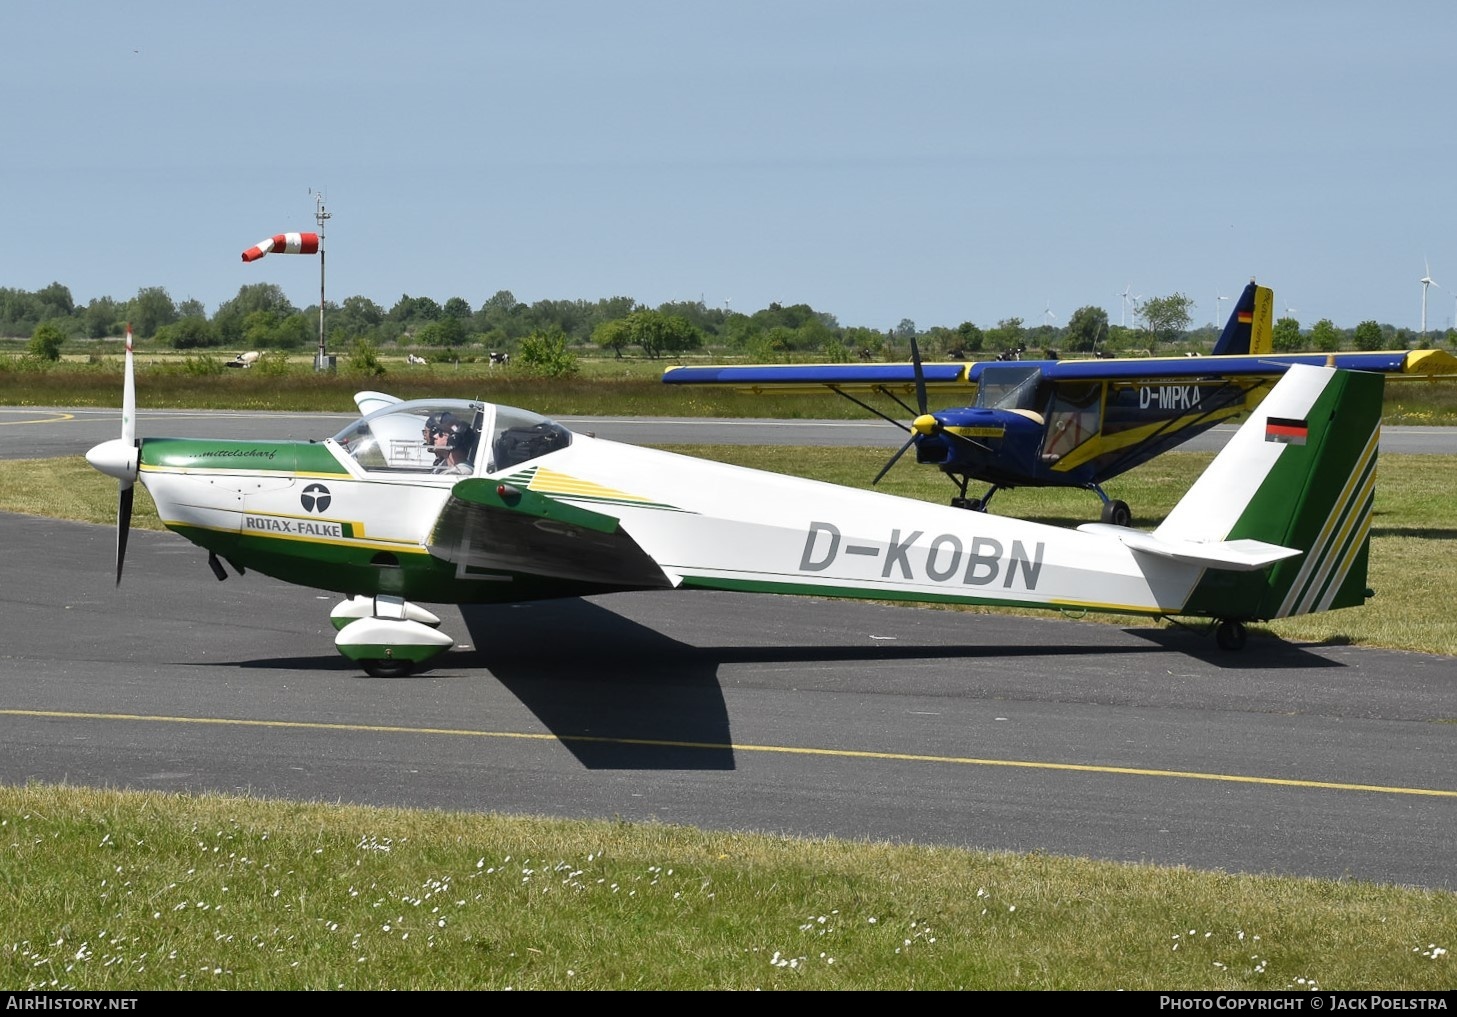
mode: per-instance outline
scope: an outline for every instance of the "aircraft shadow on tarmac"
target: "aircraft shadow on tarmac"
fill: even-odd
[[[1176,628],[1124,629],[1145,643],[979,644],[897,644],[691,645],[588,600],[568,599],[535,603],[532,610],[514,610],[512,605],[460,607],[472,647],[453,651],[429,669],[399,681],[473,670],[489,673],[527,708],[588,769],[735,769],[730,719],[717,671],[725,664],[814,664],[828,661],[985,660],[1113,654],[1131,658],[1157,653],[1179,653],[1215,667],[1282,669],[1343,666],[1286,641],[1256,637],[1239,654],[1221,650],[1199,632]],[[239,661],[239,666],[353,672],[353,664],[336,656]]]
[[[589,768],[733,769],[731,726],[720,683],[719,668],[729,664],[989,660],[1023,657],[1074,657],[1090,653],[1134,656],[1171,650],[1191,655],[1215,666],[1308,667],[1341,666],[1279,639],[1259,642],[1234,655],[1188,631],[1163,629],[1135,632],[1146,644],[917,644],[746,646],[695,646],[673,638],[588,600],[570,599],[538,604],[533,611],[512,612],[510,607],[462,607],[475,649],[452,654],[453,665],[487,669]],[[504,642],[498,635],[509,630],[513,638]]]
[[[469,648],[452,651],[426,670],[399,680],[411,681],[458,672],[487,671],[534,715],[588,769],[735,770],[731,725],[719,677],[720,666],[736,664],[806,664],[935,660],[958,661],[1074,657],[1091,654],[1131,657],[1174,651],[1217,668],[1319,668],[1343,666],[1293,643],[1257,636],[1238,654],[1218,649],[1209,637],[1178,627],[1124,630],[1143,642],[888,644],[846,645],[696,646],[675,639],[590,600],[572,598],[535,603],[528,612],[501,606],[462,605],[460,612],[470,634]],[[267,658],[240,662],[238,666],[354,673],[353,664],[337,656]]]

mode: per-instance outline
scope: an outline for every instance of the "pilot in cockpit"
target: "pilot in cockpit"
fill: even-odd
[[[467,423],[453,416],[449,411],[444,411],[437,421],[437,434],[432,444],[437,458],[434,473],[473,474],[472,458],[477,434]]]

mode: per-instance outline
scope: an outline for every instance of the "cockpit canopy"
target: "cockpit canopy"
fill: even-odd
[[[573,433],[545,416],[519,408],[467,400],[437,399],[390,403],[347,426],[332,439],[368,472],[491,474],[570,445]]]
[[[1003,366],[988,366],[983,369],[979,380],[975,405],[981,408],[1015,410],[1041,410],[1039,388],[1043,376],[1040,367],[1019,364]]]

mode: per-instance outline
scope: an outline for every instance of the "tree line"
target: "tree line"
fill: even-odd
[[[886,330],[840,325],[834,315],[803,304],[772,304],[751,314],[707,306],[701,301],[673,301],[650,308],[629,297],[521,302],[508,290],[500,290],[476,306],[458,295],[440,303],[430,297],[403,295],[388,309],[364,296],[325,304],[323,322],[327,347],[418,348],[457,358],[475,349],[524,353],[529,361],[593,346],[620,358],[631,353],[654,359],[714,346],[764,363],[809,356],[828,361],[905,360],[912,337],[927,358],[963,357],[1152,352],[1183,344],[1192,349],[1211,347],[1222,326],[1191,328],[1193,300],[1180,292],[1136,304],[1133,328],[1111,323],[1104,308],[1084,305],[1072,314],[1066,326],[1031,325],[1014,316],[983,328],[972,322],[920,329],[909,318]],[[199,300],[175,301],[163,287],[146,287],[126,301],[103,297],[79,304],[65,285],[56,282],[35,292],[0,287],[0,335],[34,340],[39,328],[47,350],[67,341],[119,337],[128,323],[138,338],[160,347],[182,350],[234,349],[291,351],[310,349],[319,342],[319,307],[296,308],[276,283],[246,284],[209,317]],[[1457,330],[1423,335],[1368,320],[1344,330],[1325,318],[1305,328],[1291,316],[1275,321],[1273,341],[1279,351],[1404,348],[1457,340]]]

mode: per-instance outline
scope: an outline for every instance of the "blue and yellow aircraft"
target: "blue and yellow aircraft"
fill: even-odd
[[[997,490],[1021,487],[1074,487],[1094,491],[1103,502],[1101,521],[1126,526],[1131,522],[1130,506],[1105,494],[1102,484],[1218,425],[1253,410],[1292,364],[1308,364],[1379,373],[1391,378],[1457,377],[1457,358],[1437,350],[1273,354],[1273,292],[1252,280],[1244,289],[1211,355],[1156,358],[1003,360],[962,363],[922,363],[913,339],[911,363],[673,367],[664,372],[664,383],[730,385],[747,392],[829,389],[909,432],[909,437],[875,479],[877,483],[912,446],[918,463],[935,465],[959,487],[952,506],[984,511]],[[927,408],[930,388],[975,396],[971,403],[934,410]],[[860,397],[887,397],[912,419],[908,426]],[[974,480],[990,485],[979,497],[968,497],[967,488]]]

